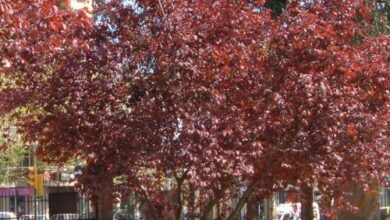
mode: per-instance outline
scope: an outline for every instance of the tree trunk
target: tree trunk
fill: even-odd
[[[113,182],[111,178],[107,178],[109,179],[103,180],[101,181],[100,190],[98,194],[98,220],[108,220],[113,218],[112,213],[113,215]]]
[[[213,219],[213,212],[214,206],[218,203],[218,199],[214,198],[210,198],[209,200],[202,209],[203,209],[203,211],[202,215],[200,219],[203,220],[209,220]]]
[[[177,206],[175,210],[175,218],[176,220],[180,220],[181,218],[182,211],[183,207],[182,195],[182,191],[183,179],[178,179],[178,178],[176,179],[177,183],[177,188],[175,196],[176,196],[175,201],[176,199],[175,204],[176,202]]]
[[[379,203],[380,188],[378,183],[372,181],[369,186],[373,192],[369,193],[370,192],[365,192],[362,185],[357,183],[351,183],[346,187],[345,192],[347,194],[346,199],[350,203],[358,208],[357,212],[353,213],[345,209],[341,210],[337,210],[336,213],[337,219],[343,220],[347,220],[351,219],[356,220],[377,220],[380,206]]]
[[[146,195],[145,197],[142,202],[141,200],[140,210],[143,215],[144,219],[146,220],[150,220],[159,219],[159,214],[154,205],[149,199]],[[145,195],[147,194],[146,193],[142,193]]]
[[[195,199],[196,195],[195,194],[195,190],[192,184],[190,182],[189,185],[189,195],[190,193],[189,198],[188,204],[189,208],[188,206],[188,211],[190,215],[189,220],[195,220],[194,213],[195,215]]]
[[[255,220],[256,218],[256,202],[253,200],[249,200],[247,204],[247,207],[246,220]]]
[[[313,201],[314,203],[313,192],[313,188],[312,186],[304,185],[302,188],[303,198],[304,196],[304,201],[301,202],[302,206],[301,207],[301,219],[304,220],[314,220]]]
[[[201,209],[201,215],[200,219],[202,220],[206,220],[213,219],[213,214],[214,208],[219,202],[222,196],[226,189],[227,185],[221,188],[218,193],[217,193],[211,198],[209,200]]]
[[[227,218],[227,220],[234,220],[238,218],[240,218],[239,217],[241,210],[243,207],[247,202],[249,198],[255,190],[260,181],[261,176],[259,178],[250,184],[239,200],[237,205],[236,206]]]

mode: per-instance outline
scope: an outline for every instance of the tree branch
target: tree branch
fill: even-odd
[[[207,220],[207,218],[209,214],[213,209],[214,207],[218,202],[220,200],[223,193],[228,188],[228,184],[226,184],[218,191],[220,192],[215,193],[215,196],[211,199],[209,200],[207,204],[203,210],[201,217],[202,220]]]
[[[183,206],[181,197],[182,191],[182,187],[184,180],[184,178],[180,178],[176,176],[175,177],[177,184],[177,188],[176,197],[177,203],[179,207],[177,207],[175,214],[177,220],[181,219],[181,215],[182,209]]]
[[[139,187],[143,195],[144,199],[146,202],[149,208],[152,213],[154,219],[159,219],[159,217],[154,205],[149,198],[148,193],[141,187]]]
[[[262,176],[258,178],[253,182],[251,183],[242,196],[239,201],[237,205],[231,213],[227,219],[228,220],[233,220],[237,218],[242,208],[249,198],[250,196],[256,188],[257,186],[260,182],[263,176],[262,174]]]
[[[264,172],[260,175],[249,185],[244,193],[240,199],[237,205],[226,220],[233,220],[237,218],[242,208],[248,200],[250,196],[255,190],[263,178],[267,178],[266,177],[268,173],[266,172]],[[270,165],[270,167],[272,167],[276,164],[278,160],[276,158]],[[270,153],[275,153],[282,152],[282,151],[273,151]]]
[[[163,19],[165,16],[165,14],[163,6],[161,0],[159,0],[159,5],[163,15]]]

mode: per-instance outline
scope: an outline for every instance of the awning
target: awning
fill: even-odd
[[[32,188],[22,187],[16,187],[12,188],[0,188],[0,195],[1,197],[14,196],[29,196],[34,195],[34,190]]]

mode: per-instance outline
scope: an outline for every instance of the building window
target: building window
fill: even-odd
[[[24,214],[26,210],[25,209],[25,196],[12,196],[11,198],[10,196],[10,201],[9,206],[10,204],[10,209],[11,211],[20,215]]]
[[[382,193],[381,191],[380,202],[381,207],[390,207],[390,188],[383,188]]]

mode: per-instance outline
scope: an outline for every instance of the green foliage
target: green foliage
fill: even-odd
[[[14,182],[16,176],[15,171],[13,168],[19,165],[23,158],[27,153],[26,148],[17,146],[18,147],[12,147],[8,149],[4,152],[0,153],[0,183],[5,184],[9,183]]]
[[[286,7],[288,2],[287,0],[269,0],[263,5],[267,8],[268,8],[272,10],[272,15],[275,17],[280,15]]]
[[[13,122],[7,116],[0,119],[0,145],[3,149],[0,152],[0,183],[8,183],[13,182],[13,178],[15,175],[15,169],[11,169],[18,166],[19,166],[23,159],[28,153],[29,149],[26,146],[20,134],[18,134]]]
[[[389,34],[390,32],[390,1],[382,0],[378,0],[376,4],[376,9],[373,13],[372,22],[372,33],[373,35],[384,34]]]
[[[127,199],[123,201],[122,200],[121,206],[117,212],[116,217],[116,219],[121,220],[128,220],[137,219],[136,213],[137,209],[137,199],[133,196],[132,196]]]

